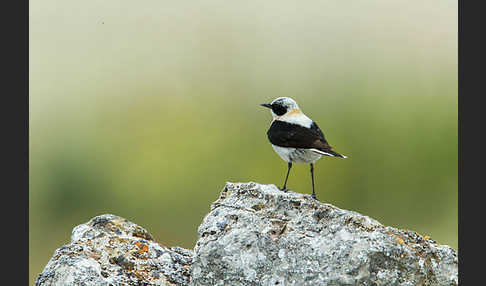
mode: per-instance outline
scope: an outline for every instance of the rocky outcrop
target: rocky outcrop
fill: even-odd
[[[246,184],[226,184],[218,200],[212,204],[210,213],[205,217],[199,228],[199,239],[195,247],[191,275],[192,285],[457,285],[457,254],[451,247],[436,244],[433,240],[425,238],[414,232],[381,225],[378,221],[355,212],[340,209],[332,205],[318,202],[307,195],[290,192],[284,193],[272,185]]]
[[[72,232],[71,242],[56,250],[53,256],[36,280],[36,285],[107,285],[188,285],[190,278],[190,267],[193,255],[192,251],[176,247],[164,247],[152,240],[152,236],[143,228],[123,218],[110,214],[95,217],[88,222],[75,227]]]
[[[57,250],[37,280],[37,285],[106,285],[432,285],[458,285],[457,252],[448,246],[441,245],[412,231],[385,226],[373,219],[355,212],[340,209],[332,205],[318,202],[307,195],[291,192],[284,193],[273,185],[262,185],[255,183],[227,183],[216,202],[212,204],[210,211],[205,217],[198,230],[198,240],[194,248],[194,252],[177,247],[167,248],[156,243],[144,229],[119,217],[111,215],[98,216],[74,229],[71,242]]]

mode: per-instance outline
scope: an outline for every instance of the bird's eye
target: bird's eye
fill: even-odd
[[[284,115],[287,111],[287,108],[281,105],[275,104],[276,105],[272,105],[272,111],[278,116]]]

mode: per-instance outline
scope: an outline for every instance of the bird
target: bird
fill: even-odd
[[[335,152],[326,140],[323,133],[316,123],[302,112],[295,100],[288,97],[278,97],[268,104],[260,104],[262,106],[270,109],[273,119],[267,132],[267,136],[274,150],[282,159],[288,163],[288,168],[283,187],[279,189],[287,193],[287,182],[291,168],[293,163],[300,164],[310,164],[310,170],[312,182],[312,198],[317,200],[314,183],[314,163],[323,156],[342,158],[347,158],[347,156]]]

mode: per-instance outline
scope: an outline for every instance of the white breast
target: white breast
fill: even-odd
[[[284,161],[289,162],[303,164],[313,163],[322,157],[322,155],[315,152],[310,149],[283,147],[277,146],[272,144],[272,146],[275,151]]]

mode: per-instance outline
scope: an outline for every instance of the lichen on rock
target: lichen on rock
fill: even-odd
[[[340,209],[332,205],[318,202],[308,195],[291,192],[283,192],[273,185],[262,185],[255,183],[227,183],[218,200],[212,204],[210,213],[206,215],[198,230],[199,236],[194,252],[191,277],[191,285],[457,285],[457,254],[451,247],[440,245],[414,232],[385,226],[373,219],[355,212]]]
[[[36,285],[143,285],[188,285],[190,278],[190,267],[192,260],[192,251],[176,247],[169,248],[162,246],[153,240],[151,235],[143,228],[123,218],[109,214],[96,216],[88,222],[75,227],[72,232],[71,241],[57,250],[36,281]]]
[[[227,183],[198,228],[198,239],[193,251],[177,247],[164,247],[157,243],[145,229],[123,218],[113,215],[100,215],[74,228],[69,243],[56,250],[53,256],[36,280],[37,285],[243,285],[458,285],[457,252],[448,246],[438,244],[433,240],[412,231],[385,226],[370,217],[313,200],[310,195],[281,191],[274,185],[251,183]]]

